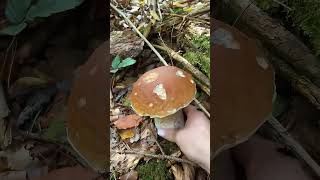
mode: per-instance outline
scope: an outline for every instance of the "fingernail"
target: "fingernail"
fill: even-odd
[[[157,132],[158,135],[163,137],[164,135],[165,137],[165,131],[162,129],[158,129]]]

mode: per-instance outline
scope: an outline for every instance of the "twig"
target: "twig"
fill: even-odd
[[[210,118],[210,114],[204,107],[196,98],[195,100],[194,100],[197,105],[203,110],[206,115]]]
[[[286,8],[290,11],[294,10],[288,6],[282,2],[281,2],[277,0],[272,0],[275,2],[281,5]]]
[[[135,26],[125,14],[111,3],[110,2],[110,6],[119,14],[124,18],[135,31],[148,45],[155,53],[163,64],[167,66],[168,66],[168,65],[161,55],[159,53],[152,45]]]
[[[270,59],[272,63],[276,69],[279,73],[280,76],[289,81],[294,89],[305,97],[318,109],[320,109],[320,88],[311,82],[308,78],[298,75],[289,65],[279,58],[270,55]]]
[[[9,51],[11,48],[11,47],[15,41],[15,38],[17,37],[14,36],[11,41],[7,49],[6,50],[4,57],[4,59],[2,64],[1,73],[1,77],[3,74],[6,63],[7,58]]]
[[[280,124],[272,115],[268,121],[271,126],[275,129],[277,133],[281,138],[284,143],[301,159],[320,177],[320,167],[299,143],[291,137],[291,136],[281,124]]]
[[[188,160],[183,159],[179,158],[166,155],[160,155],[144,153],[140,152],[132,151],[124,150],[126,151],[111,150],[112,153],[127,154],[133,154],[142,156],[147,157],[161,159],[167,159],[182,163],[187,163],[193,166],[197,166],[196,164]]]
[[[165,45],[164,43],[159,43],[162,45],[155,45],[153,46],[161,50],[166,51],[169,55],[171,57],[181,63],[197,78],[201,83],[199,83],[201,89],[209,95],[210,95],[210,89],[207,87],[210,87],[210,81],[208,77],[206,76],[200,71],[192,65],[189,61],[184,58],[179,54],[170,48]]]
[[[33,119],[30,127],[28,131],[27,130],[27,134],[32,133],[32,128],[33,130],[34,125],[37,120],[39,116],[42,111],[42,107],[37,113]]]
[[[253,4],[254,0],[251,0],[246,7],[246,9],[245,7],[237,17],[233,23],[232,26],[236,26],[235,25],[238,21],[243,15],[249,7]]]
[[[210,7],[209,3],[206,7],[205,5],[205,8],[197,10],[197,11],[192,12],[187,15],[189,16],[196,16],[204,14],[208,12],[210,12]]]
[[[13,65],[15,58],[17,47],[17,43],[15,40],[14,44],[15,44],[12,50],[11,64],[10,64],[8,77],[7,80],[7,87],[9,90],[10,86],[10,82],[11,76]]]
[[[154,140],[159,148],[162,154],[162,155],[166,155],[163,149],[158,141],[156,136],[151,128],[150,127],[150,131],[152,135]]]

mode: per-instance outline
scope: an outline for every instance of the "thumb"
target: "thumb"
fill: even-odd
[[[162,137],[172,142],[175,142],[176,140],[176,135],[178,130],[177,129],[165,128],[160,128],[157,130],[157,134]]]

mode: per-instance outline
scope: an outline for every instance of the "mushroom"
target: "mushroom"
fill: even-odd
[[[141,116],[149,116],[155,119],[155,124],[157,128],[173,128],[177,129],[184,126],[184,117],[181,109],[187,106],[194,100],[196,92],[196,85],[192,78],[190,74],[174,66],[163,66],[151,70],[142,75],[134,84],[132,90],[130,97],[131,101],[131,105],[135,112]]]
[[[106,78],[109,74],[106,68],[107,66],[107,59],[108,55],[106,50],[109,46],[109,42],[106,41],[96,49],[85,64],[78,69],[73,85],[69,99],[68,108],[68,117],[66,125],[68,140],[77,153],[95,170],[101,172],[107,171],[109,159],[109,143],[107,143],[109,129],[106,117],[107,104],[109,93],[106,89]],[[95,93],[92,93],[93,89]]]
[[[275,96],[274,73],[273,69],[268,63],[262,52],[258,49],[254,41],[235,29],[212,18],[211,38],[212,44],[211,49],[211,53],[213,61],[213,72],[215,73],[213,77],[214,86],[213,93],[214,119],[213,138],[213,158],[221,152],[247,140],[265,122],[272,111],[272,104]]]

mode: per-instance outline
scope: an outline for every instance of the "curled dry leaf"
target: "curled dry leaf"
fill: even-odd
[[[135,136],[135,132],[134,129],[127,129],[125,130],[121,130],[119,133],[120,136],[122,140],[134,137]]]
[[[195,178],[195,171],[194,167],[189,164],[185,163],[182,163],[184,174],[184,180],[194,180]],[[185,159],[187,158],[182,158]]]
[[[174,176],[175,180],[184,180],[184,174],[183,170],[179,165],[175,164],[176,165],[172,165],[170,169],[172,172]]]
[[[5,159],[6,164],[2,164],[8,167],[5,169],[17,170],[24,170],[24,169],[33,165],[36,165],[38,161],[32,158],[29,151],[23,145],[22,147],[16,150],[11,150],[9,149],[5,151],[1,151],[0,153],[0,157],[1,159]]]
[[[129,115],[119,119],[115,122],[114,123],[115,126],[119,129],[126,129],[135,127],[139,126],[140,122],[141,124],[142,119],[141,117],[135,114],[131,114],[133,115]]]
[[[138,172],[134,170],[133,170],[128,173],[124,175],[120,176],[120,178],[118,179],[123,180],[137,180],[138,178]]]

